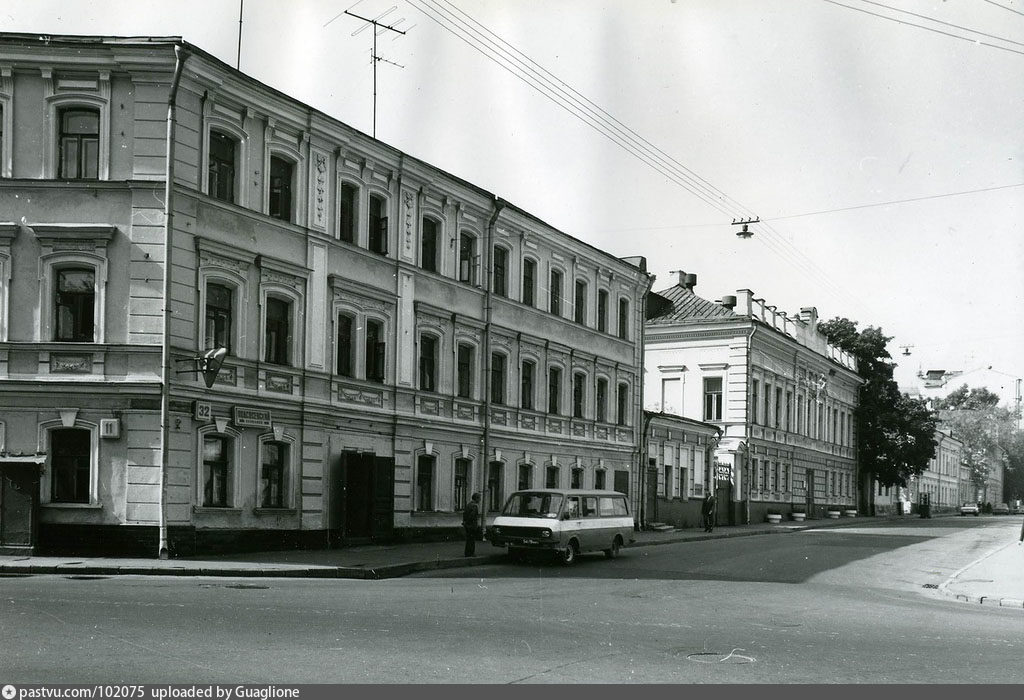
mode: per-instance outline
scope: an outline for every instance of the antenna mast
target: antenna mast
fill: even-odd
[[[368,23],[351,34],[353,36],[361,31],[367,26],[372,25],[373,29],[373,46],[371,55],[373,70],[373,109],[372,136],[376,139],[377,71],[377,63],[382,61],[401,68],[405,67],[377,55],[377,36],[385,31],[391,31],[404,36],[407,32],[400,30],[395,26],[404,20],[400,20],[392,24],[385,24],[377,20],[397,8],[393,7],[374,19],[367,18],[345,10],[343,13]]]
[[[244,0],[240,0],[239,14],[239,18],[238,22],[239,26],[238,31],[237,51],[236,64],[236,70],[240,70],[240,59],[241,49],[242,31]]]

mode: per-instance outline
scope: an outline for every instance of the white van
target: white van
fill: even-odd
[[[513,493],[487,531],[487,538],[494,546],[507,547],[510,555],[515,556],[529,550],[545,550],[558,553],[563,563],[571,564],[581,552],[603,551],[608,558],[615,558],[623,545],[633,542],[634,525],[625,494],[616,491],[590,490],[530,489]]]

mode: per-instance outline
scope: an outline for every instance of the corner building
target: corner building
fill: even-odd
[[[563,233],[500,198],[355,130],[257,81],[177,38],[47,37],[7,34],[0,39],[0,108],[2,115],[0,222],[0,474],[3,492],[31,515],[5,518],[0,546],[48,551],[154,554],[166,544],[172,556],[204,551],[333,545],[383,539],[435,537],[456,531],[471,492],[483,491],[487,512],[497,510],[511,491],[525,487],[616,488],[637,502],[643,302],[651,282],[642,258],[619,259]],[[194,358],[222,346],[228,353],[211,389],[206,388]],[[169,298],[162,290],[170,267]]]

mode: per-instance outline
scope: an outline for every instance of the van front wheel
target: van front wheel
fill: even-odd
[[[570,565],[575,562],[577,555],[576,542],[571,540],[560,554],[561,562],[564,565]]]
[[[618,557],[620,550],[621,544],[621,540],[619,536],[616,536],[612,543],[611,547],[604,550],[605,557],[609,559],[614,559]]]

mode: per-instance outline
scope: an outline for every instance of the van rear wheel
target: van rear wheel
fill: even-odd
[[[616,536],[614,539],[610,548],[604,550],[605,557],[609,559],[614,559],[618,557],[620,550],[622,542],[620,537]]]

